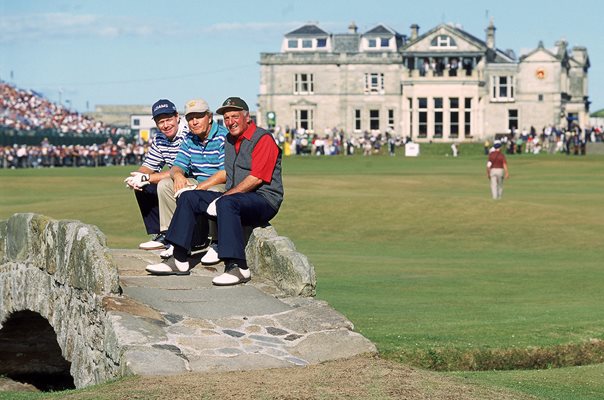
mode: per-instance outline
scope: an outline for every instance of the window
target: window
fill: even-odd
[[[472,98],[465,98],[464,101],[464,109],[465,107],[464,116],[464,135],[466,138],[470,138],[472,136],[471,131],[471,119],[472,111],[471,113],[472,103]]]
[[[465,75],[467,76],[471,76],[474,66],[473,67],[474,62],[472,59],[468,58],[464,58],[462,64],[463,68],[465,71]]]
[[[359,109],[355,109],[354,112],[354,128],[356,131],[360,131],[362,129],[361,124],[361,110]]]
[[[373,49],[374,48],[389,48],[390,38],[384,37],[380,38],[369,38],[367,39],[368,47]]]
[[[412,98],[408,98],[409,108],[409,126],[408,133],[409,131],[409,136],[411,136],[413,131],[413,100]]]
[[[299,39],[301,38],[289,39],[287,41],[287,49],[302,49],[306,50],[313,49],[325,49],[327,46],[327,37],[322,38],[310,39]]]
[[[388,127],[390,130],[394,130],[394,111],[393,109],[389,109],[388,112]]]
[[[451,37],[447,35],[439,35],[432,39],[431,44],[432,47],[451,48],[457,47],[456,44],[455,40]]]
[[[132,124],[134,126],[139,126],[140,124],[140,119],[138,118],[134,118]]]
[[[508,129],[510,132],[514,132],[518,127],[518,110],[514,109],[510,109],[509,111],[508,109]]]
[[[514,81],[512,76],[491,76],[492,88],[492,101],[514,101]]]
[[[379,110],[371,110],[369,111],[369,115],[370,129],[373,130],[379,130],[380,128],[379,114]]]
[[[538,100],[539,102],[543,102],[544,97],[543,94],[539,94],[538,96]]]
[[[418,117],[419,118],[418,125],[418,138],[427,138],[427,125],[428,127],[427,118],[427,98],[418,98],[418,105],[419,103],[418,110],[419,108]]]
[[[384,73],[365,73],[365,93],[377,93],[384,94]]]
[[[314,94],[314,74],[301,73],[299,74],[294,74],[294,94]]]
[[[457,71],[459,67],[459,60],[456,58],[454,57],[449,60],[448,69],[449,67],[448,75],[451,76],[457,76]]]
[[[444,58],[440,57],[433,57],[431,61],[430,68],[433,72],[433,76],[443,76],[443,73],[445,69],[445,65]]]
[[[449,106],[450,110],[449,119],[450,124],[449,129],[451,138],[459,138],[459,98],[449,98]]]
[[[443,134],[443,98],[434,98],[434,131],[433,138],[442,138]]]
[[[295,124],[297,129],[313,130],[313,109],[299,109],[295,111]]]

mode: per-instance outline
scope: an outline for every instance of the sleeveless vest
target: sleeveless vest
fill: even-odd
[[[252,153],[256,145],[261,138],[266,135],[271,135],[271,141],[273,136],[267,131],[258,126],[250,140],[242,140],[238,154],[235,150],[235,143],[237,139],[229,134],[225,145],[225,169],[227,177],[226,186],[226,191],[236,186],[248,176],[251,171]],[[279,151],[275,166],[270,183],[263,183],[256,189],[256,193],[260,194],[277,212],[283,200],[284,191],[282,183],[281,168],[282,151],[278,148]]]

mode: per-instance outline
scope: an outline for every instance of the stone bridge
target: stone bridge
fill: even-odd
[[[314,300],[316,280],[313,267],[304,256],[296,251],[289,239],[278,236],[272,228],[257,228],[252,234],[246,250],[254,278],[251,283],[232,288],[212,288],[211,279],[222,269],[196,266],[190,277],[155,277],[144,274],[144,264],[157,261],[156,255],[138,251],[116,251],[107,248],[105,236],[97,227],[70,220],[57,221],[37,214],[17,214],[0,223],[0,373],[18,381],[44,375],[51,381],[70,381],[72,386],[83,387],[130,374],[149,374],[164,375],[191,372],[300,366],[377,351],[372,343],[354,331],[352,324],[324,302]]]

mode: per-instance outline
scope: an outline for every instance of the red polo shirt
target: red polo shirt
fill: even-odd
[[[263,182],[270,183],[279,152],[279,150],[274,140],[271,135],[264,135],[257,143],[252,153],[252,161],[250,175],[262,180]],[[238,154],[242,140],[251,140],[252,137],[257,128],[255,123],[251,122],[245,132],[238,137],[235,143],[235,150]]]

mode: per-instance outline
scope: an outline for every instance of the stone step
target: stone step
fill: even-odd
[[[361,335],[353,331],[352,323],[326,303],[312,298],[283,296],[269,284],[253,277],[249,283],[232,287],[216,287],[211,284],[212,278],[222,272],[224,265],[206,267],[194,261],[191,276],[151,276],[144,271],[146,265],[159,262],[158,254],[136,250],[110,250],[117,265],[123,295],[104,298],[115,337],[116,351],[121,351],[123,373],[147,375],[167,375],[188,372],[224,371],[301,366],[376,352],[375,346]]]

